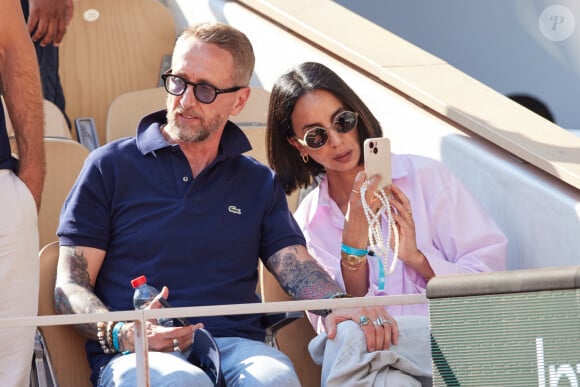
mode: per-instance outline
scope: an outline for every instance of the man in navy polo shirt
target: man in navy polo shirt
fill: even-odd
[[[43,140],[43,127],[42,100],[39,71],[33,46],[25,25],[20,3],[16,0],[0,0],[0,91],[3,95],[10,118],[18,147],[19,161],[12,157],[6,127],[7,119],[0,105],[0,318],[37,315],[39,276],[37,211],[40,205],[45,172]],[[35,327],[0,328],[0,386],[23,386],[29,384]]]
[[[90,154],[63,208],[58,232],[61,247],[56,286],[56,305],[60,313],[84,313],[132,309],[132,290],[130,280],[144,274],[152,286],[163,288],[162,294],[174,306],[206,305],[260,302],[254,294],[258,278],[257,265],[259,256],[288,293],[297,299],[321,299],[344,293],[308,253],[303,236],[288,209],[284,191],[269,168],[244,154],[251,147],[242,130],[227,119],[242,110],[250,94],[249,82],[255,65],[252,45],[243,33],[227,25],[202,23],[189,28],[177,40],[172,59],[172,67],[163,77],[167,93],[167,109],[147,116],[139,124],[136,137],[122,139],[99,148]],[[299,381],[290,361],[285,355],[263,343],[264,333],[257,314],[196,318],[190,326],[169,328],[147,323],[151,386],[211,386],[210,379],[183,355],[192,343],[192,332],[202,325],[214,335],[220,350],[222,370],[228,385],[275,386],[299,386]],[[79,326],[88,339],[87,350],[93,373],[93,383],[103,386],[135,386],[135,354],[120,354],[134,349],[132,324],[112,321]],[[340,310],[326,320],[359,319],[362,312]]]

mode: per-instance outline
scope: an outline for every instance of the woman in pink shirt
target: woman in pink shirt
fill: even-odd
[[[377,256],[368,255],[368,224],[361,204],[360,191],[367,178],[364,172],[362,146],[364,139],[383,136],[379,122],[351,88],[335,73],[323,65],[309,62],[301,64],[280,77],[274,85],[271,95],[268,119],[267,145],[269,161],[288,193],[316,182],[317,186],[304,199],[294,215],[303,231],[311,254],[348,293],[354,296],[365,296],[425,293],[427,282],[436,275],[505,270],[507,240],[501,231],[470,194],[441,162],[421,156],[392,154],[392,184],[384,189],[388,197],[399,236],[398,261],[393,272],[385,276],[392,261],[393,237],[388,261],[385,267]],[[387,311],[399,321],[400,340],[402,326],[399,316],[428,316],[428,304],[388,306]],[[380,203],[373,195],[378,186],[377,177],[370,177],[365,197],[375,210]],[[310,313],[309,317],[318,334],[324,332],[324,318]],[[387,241],[388,219],[385,213],[382,220],[383,239]]]

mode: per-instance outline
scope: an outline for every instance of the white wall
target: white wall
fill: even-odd
[[[534,95],[546,103],[554,116],[556,123],[565,128],[580,128],[580,111],[577,103],[580,99],[580,2],[576,0],[547,1],[543,0],[435,0],[334,0],[338,3],[439,57],[461,70],[505,95],[520,93]],[[564,8],[552,8],[543,14],[546,9],[553,4]]]

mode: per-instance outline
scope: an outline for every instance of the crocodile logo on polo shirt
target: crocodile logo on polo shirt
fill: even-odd
[[[238,208],[234,205],[230,205],[229,207],[228,205],[228,211],[231,213],[241,215],[241,209]]]

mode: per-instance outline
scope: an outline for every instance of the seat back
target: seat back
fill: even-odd
[[[75,2],[75,12],[59,50],[61,80],[67,104],[67,115],[73,120],[80,117],[90,117],[94,119],[100,144],[104,144],[107,112],[113,99],[123,93],[157,86],[163,57],[172,52],[176,37],[176,28],[172,14],[161,2],[152,0],[84,0]]]
[[[43,189],[40,209],[38,217],[39,241],[39,249],[56,239],[56,231],[58,227],[60,212],[64,202],[78,175],[89,152],[86,148],[76,141],[71,139],[54,137],[44,137],[44,144],[46,160],[46,176]],[[11,136],[10,143],[13,154],[17,156],[17,150],[15,139]]]
[[[231,120],[241,126],[265,126],[267,121],[267,116],[269,104],[270,92],[260,87],[252,87],[251,90],[250,96],[243,110],[238,114],[229,118]]]
[[[156,87],[127,92],[120,95],[113,99],[108,110],[106,125],[106,141],[109,142],[121,138],[135,135],[138,124],[143,117],[153,112],[164,109],[167,93],[163,87]],[[266,126],[267,112],[270,93],[265,89],[258,87],[252,87],[250,97],[244,109],[237,115],[229,117],[232,121],[243,127],[260,126]],[[266,161],[264,144],[260,143],[259,152],[263,152],[264,157],[259,160]]]
[[[91,387],[90,376],[91,371],[87,359],[85,348],[86,339],[72,326],[47,326],[39,328],[45,339],[57,378],[60,387]],[[39,304],[38,315],[51,315],[55,314],[54,294],[59,248],[58,242],[51,242],[42,248],[39,254],[40,258],[40,275]]]
[[[45,99],[43,101],[44,129],[44,135],[47,136],[69,138],[71,138],[71,134],[65,116],[55,104]],[[5,113],[8,136],[13,138],[14,134],[12,124],[10,120],[3,100],[0,95]]]
[[[163,87],[151,88],[124,93],[116,97],[112,102],[109,108],[107,116],[106,133],[106,141],[110,142],[117,139],[136,135],[137,125],[143,117],[151,113],[165,108],[165,104],[167,93]]]
[[[58,225],[60,213],[64,202],[80,171],[89,152],[86,148],[77,142],[71,139],[45,137],[44,142],[45,148],[47,172],[43,191],[38,223],[39,233],[40,248],[56,239],[56,232]]]

